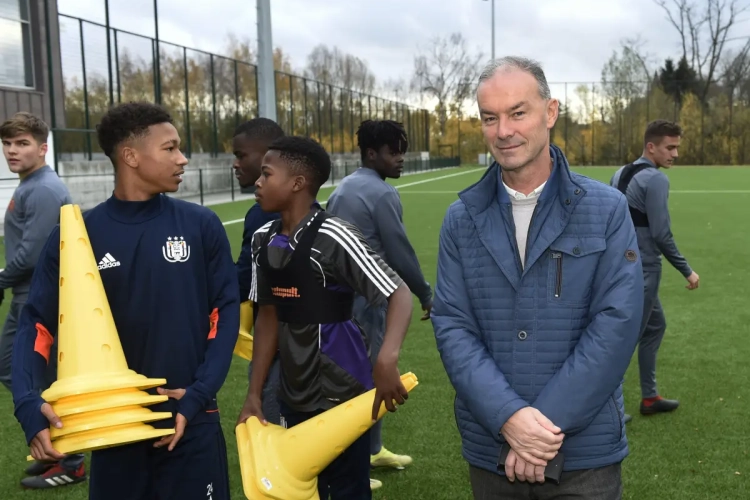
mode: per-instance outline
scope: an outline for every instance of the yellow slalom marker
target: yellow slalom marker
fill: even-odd
[[[51,405],[63,422],[63,429],[51,429],[52,446],[61,453],[77,453],[174,434],[174,429],[157,429],[142,422],[171,418],[171,412],[154,413],[147,409],[135,412],[134,405],[150,405],[168,400],[168,396],[150,395],[142,390],[167,384],[165,379],[150,379],[129,369],[123,351],[79,206],[70,204],[61,207],[60,228],[60,255],[57,381],[42,393],[42,398]]]
[[[242,481],[245,495],[250,500],[320,500],[317,490],[317,475],[372,426],[372,410],[375,394],[375,389],[341,404],[303,423],[288,429],[272,424],[264,425],[254,416],[236,427]],[[417,377],[410,372],[401,376],[402,383],[409,392],[418,385]],[[388,410],[382,402],[378,418],[382,418]]]
[[[252,301],[248,300],[242,302],[240,305],[240,328],[238,338],[234,350],[234,354],[239,356],[249,361],[252,361],[253,347],[253,337],[251,334],[253,327],[253,308]]]
[[[147,406],[162,402],[168,399],[166,396],[156,395],[152,395],[146,392],[131,388],[107,391],[96,394],[86,394],[75,396],[71,396],[58,400],[54,406],[55,412],[60,419],[69,415],[76,415],[82,413],[133,405]]]

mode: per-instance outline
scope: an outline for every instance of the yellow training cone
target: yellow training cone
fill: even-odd
[[[57,381],[41,395],[50,404],[63,423],[63,429],[50,429],[54,447],[61,453],[78,453],[111,446],[155,438],[174,433],[174,429],[157,429],[143,423],[172,417],[171,411],[155,413],[140,407],[166,401],[168,396],[151,395],[141,390],[166,384],[166,379],[150,379],[136,373],[128,368],[80,209],[77,205],[61,206],[60,227],[60,256]]]
[[[245,495],[250,500],[274,499],[279,500],[319,500],[317,489],[317,475],[372,426],[372,410],[375,394],[374,389],[323,413],[303,423],[288,429],[273,424],[263,425],[256,417],[252,417],[236,428],[242,479]],[[408,392],[419,384],[416,376],[410,372],[400,377]],[[382,418],[387,411],[383,402],[378,418]]]
[[[253,308],[252,301],[248,300],[242,302],[240,305],[240,328],[238,338],[233,353],[249,361],[252,361],[253,347],[253,338],[251,334],[253,327]]]
[[[103,429],[97,429],[76,433],[61,439],[52,441],[53,448],[59,452],[65,454],[81,453],[116,446],[123,445],[150,439],[155,439],[174,433],[174,429],[157,429],[142,423],[134,423],[125,425],[113,426]],[[27,460],[34,460],[30,455]]]
[[[46,401],[52,403],[63,397],[107,390],[129,388],[144,389],[164,385],[166,379],[149,379],[128,369],[94,255],[80,209],[77,205],[66,205],[61,207],[60,230],[60,264],[58,338],[58,362],[57,381],[41,395]]]
[[[54,403],[55,412],[59,418],[65,417],[69,415],[76,415],[82,413],[125,406],[137,405],[146,406],[166,401],[169,397],[158,395],[152,395],[144,391],[137,390],[132,388],[123,389],[65,397],[60,399]]]

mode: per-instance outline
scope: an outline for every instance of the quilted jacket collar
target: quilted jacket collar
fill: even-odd
[[[575,182],[572,178],[569,165],[562,151],[556,145],[550,145],[550,153],[553,160],[554,167],[540,198],[540,203],[547,201],[557,194],[559,203],[565,211],[570,212],[585,193],[584,188]],[[496,201],[502,204],[510,204],[510,199],[506,191],[499,188],[500,167],[497,162],[493,162],[479,181],[460,192],[459,197],[463,202],[471,215],[475,216],[487,210]]]

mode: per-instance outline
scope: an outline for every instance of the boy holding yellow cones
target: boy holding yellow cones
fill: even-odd
[[[120,500],[136,498],[180,499],[199,498],[230,499],[226,452],[216,396],[228,373],[239,328],[239,285],[229,243],[220,219],[207,208],[163,195],[178,190],[187,161],[180,151],[180,138],[170,116],[163,108],[149,103],[126,103],[110,109],[97,127],[99,144],[115,166],[115,188],[112,196],[83,216],[106,295],[129,369],[152,379],[166,379],[166,386],[148,390],[170,398],[148,408],[155,412],[170,412],[174,417],[150,423],[155,428],[175,429],[174,433],[155,439],[93,451],[91,460],[89,500]],[[25,433],[34,459],[59,458],[50,440],[50,428],[60,421],[37,390],[49,358],[49,342],[57,335],[59,292],[60,229],[56,228],[48,240],[33,277],[29,299],[21,315],[13,357],[13,391],[16,415]],[[96,339],[96,330],[86,333]]]
[[[265,225],[255,233],[253,241],[254,272],[250,298],[260,306],[255,327],[254,368],[247,397],[239,419],[240,424],[253,415],[265,423],[262,408],[262,388],[269,368],[278,347],[281,371],[280,407],[283,427],[291,428],[372,389],[376,389],[372,417],[376,421],[382,401],[390,412],[396,410],[394,403],[403,404],[408,394],[400,378],[397,364],[401,346],[411,319],[412,303],[409,289],[369,246],[357,228],[325,212],[315,200],[319,190],[329,177],[332,163],[328,154],[315,140],[301,137],[284,137],[273,142],[263,161],[261,176],[256,183],[256,197],[264,211],[281,213],[281,219]],[[318,491],[321,499],[372,499],[369,476],[370,468],[369,431],[365,433],[318,475]],[[367,297],[374,304],[388,304],[386,335],[374,369],[369,359],[366,336],[352,318],[354,293]]]

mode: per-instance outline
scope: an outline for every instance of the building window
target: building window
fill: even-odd
[[[0,86],[20,87],[33,88],[34,84],[33,66],[32,61],[31,31],[29,9],[29,0],[0,0]]]

